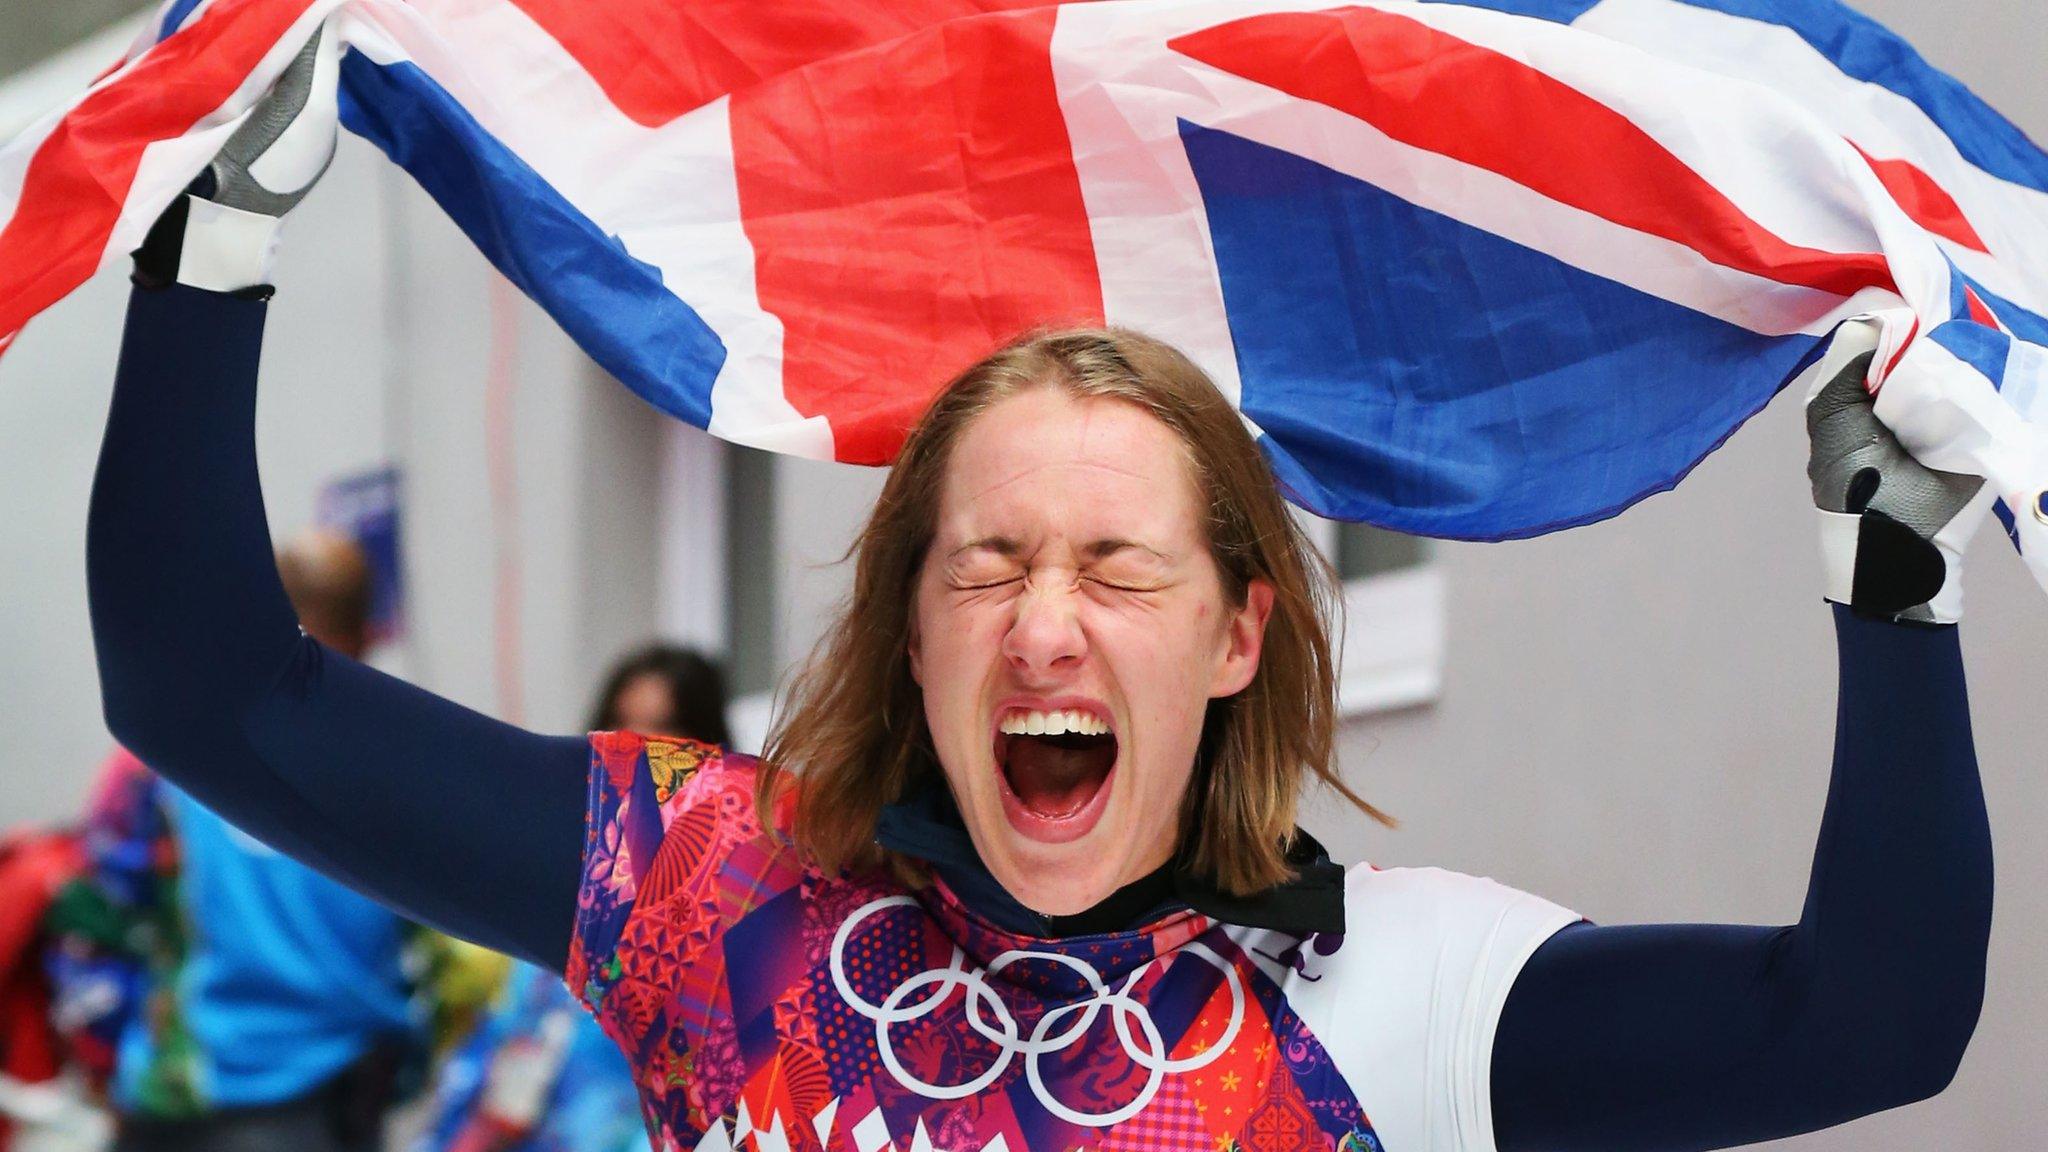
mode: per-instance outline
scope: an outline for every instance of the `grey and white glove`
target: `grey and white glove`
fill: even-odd
[[[1995,498],[1979,477],[1930,469],[1920,464],[1876,417],[1864,380],[1878,341],[1875,321],[1856,320],[1842,324],[1812,375],[1815,382],[1805,407],[1810,449],[1808,474],[1819,513],[1827,598],[1865,615],[1921,624],[1953,624],[1961,618],[1961,556]]]
[[[135,255],[135,282],[154,288],[175,282],[212,291],[233,292],[268,288],[281,218],[300,202],[329,166],[336,148],[340,43],[324,24],[305,44],[268,93],[261,98],[208,166],[159,218]]]

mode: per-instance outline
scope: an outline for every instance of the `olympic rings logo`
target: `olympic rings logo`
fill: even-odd
[[[859,924],[890,907],[918,907],[913,897],[898,895],[873,900],[855,911],[837,928],[829,956],[830,975],[843,1001],[876,1025],[876,1044],[883,1063],[900,1084],[930,1099],[949,1100],[975,1095],[999,1080],[1017,1057],[1024,1057],[1026,1079],[1040,1103],[1053,1115],[1079,1126],[1106,1127],[1135,1117],[1153,1101],[1166,1074],[1193,1071],[1213,1062],[1229,1047],[1244,1021],[1245,991],[1235,967],[1205,945],[1191,941],[1181,949],[1201,958],[1225,976],[1233,1000],[1229,1021],[1221,1037],[1201,1053],[1180,1060],[1168,1059],[1169,1048],[1145,1005],[1129,993],[1157,959],[1145,963],[1113,990],[1086,961],[1057,953],[1011,950],[994,957],[985,970],[967,967],[963,952],[956,946],[946,967],[919,973],[895,987],[880,1004],[871,1003],[854,990],[845,972],[845,950]],[[1072,1047],[1091,1029],[1103,1011],[1109,1012],[1119,1041],[1129,1059],[1147,1072],[1146,1083],[1131,1102],[1103,1114],[1080,1112],[1055,1099],[1044,1081],[1040,1058]],[[964,991],[967,1022],[974,1032],[1000,1049],[1001,1055],[983,1072],[960,1084],[931,1084],[905,1069],[892,1046],[890,1026],[918,1021],[936,1012],[956,988]],[[1088,998],[1051,1009],[1040,1016],[1028,1037],[987,979],[1026,959],[1059,964],[1079,974],[1092,992]]]

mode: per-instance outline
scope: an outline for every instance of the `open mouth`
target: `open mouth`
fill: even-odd
[[[1065,839],[1085,833],[1099,812],[1118,753],[1118,742],[1107,720],[1090,712],[1071,710],[1039,711],[1011,710],[1002,716],[995,739],[995,758],[1006,785],[1006,807],[1019,828],[1040,838]]]

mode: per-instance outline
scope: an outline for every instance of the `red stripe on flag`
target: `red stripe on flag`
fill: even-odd
[[[1907,336],[1892,357],[1886,364],[1883,378],[1888,379],[1891,373],[1896,370],[1906,354],[1910,351],[1913,341],[1917,336],[1920,323],[1917,314],[1912,319]],[[1874,396],[1877,389],[1869,389]]]
[[[1753,219],[1626,116],[1523,62],[1436,30],[1413,19],[1377,10],[1349,8],[1315,13],[1280,13],[1237,20],[1169,41],[1171,47],[1206,64],[1362,119],[1398,141],[1498,173],[1552,199],[1695,250],[1713,262],[1777,282],[1848,295],[1866,287],[1895,287],[1883,255],[1833,253],[1787,243]]]
[[[1973,250],[1989,254],[1988,248],[1969,222],[1960,207],[1929,174],[1907,161],[1898,159],[1878,160],[1851,142],[1903,210],[1917,223],[1930,232]]]
[[[14,214],[0,231],[0,332],[11,333],[83,282],[95,271],[123,207],[147,144],[180,136],[222,105],[310,4],[310,0],[219,0],[188,28],[151,50],[126,75],[89,95],[62,118],[30,159]]]
[[[783,391],[801,413],[829,417],[839,460],[886,463],[938,387],[977,358],[1029,327],[1049,322],[1101,322],[1103,306],[1091,235],[1052,74],[1049,47],[1055,16],[1050,9],[975,19],[790,74],[734,95],[731,118],[742,220],[755,249],[758,302],[784,323]]]
[[[817,0],[645,0],[511,0],[574,57],[625,115],[646,126],[659,126],[718,97],[773,76],[841,54],[872,47],[955,18],[1042,5],[1047,0],[853,0],[821,3]]]
[[[2001,327],[1995,315],[1977,293],[1965,284],[1964,291],[1968,312],[1971,319],[1988,327],[1997,328]]]

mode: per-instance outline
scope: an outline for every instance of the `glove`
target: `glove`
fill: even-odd
[[[1865,319],[1843,323],[1814,371],[1815,383],[1805,406],[1810,448],[1808,474],[1820,519],[1826,597],[1864,615],[1919,624],[1954,624],[1961,615],[1960,565],[1963,549],[1983,520],[1994,497],[1979,477],[1931,470],[1914,459],[1873,413],[1873,399],[1863,383],[1877,344],[1878,325]]]
[[[269,92],[258,101],[215,158],[159,218],[134,256],[136,284],[159,288],[174,282],[218,292],[257,292],[267,297],[281,218],[302,199],[328,167],[335,150],[338,119],[337,91],[341,46],[324,24],[298,53]]]

